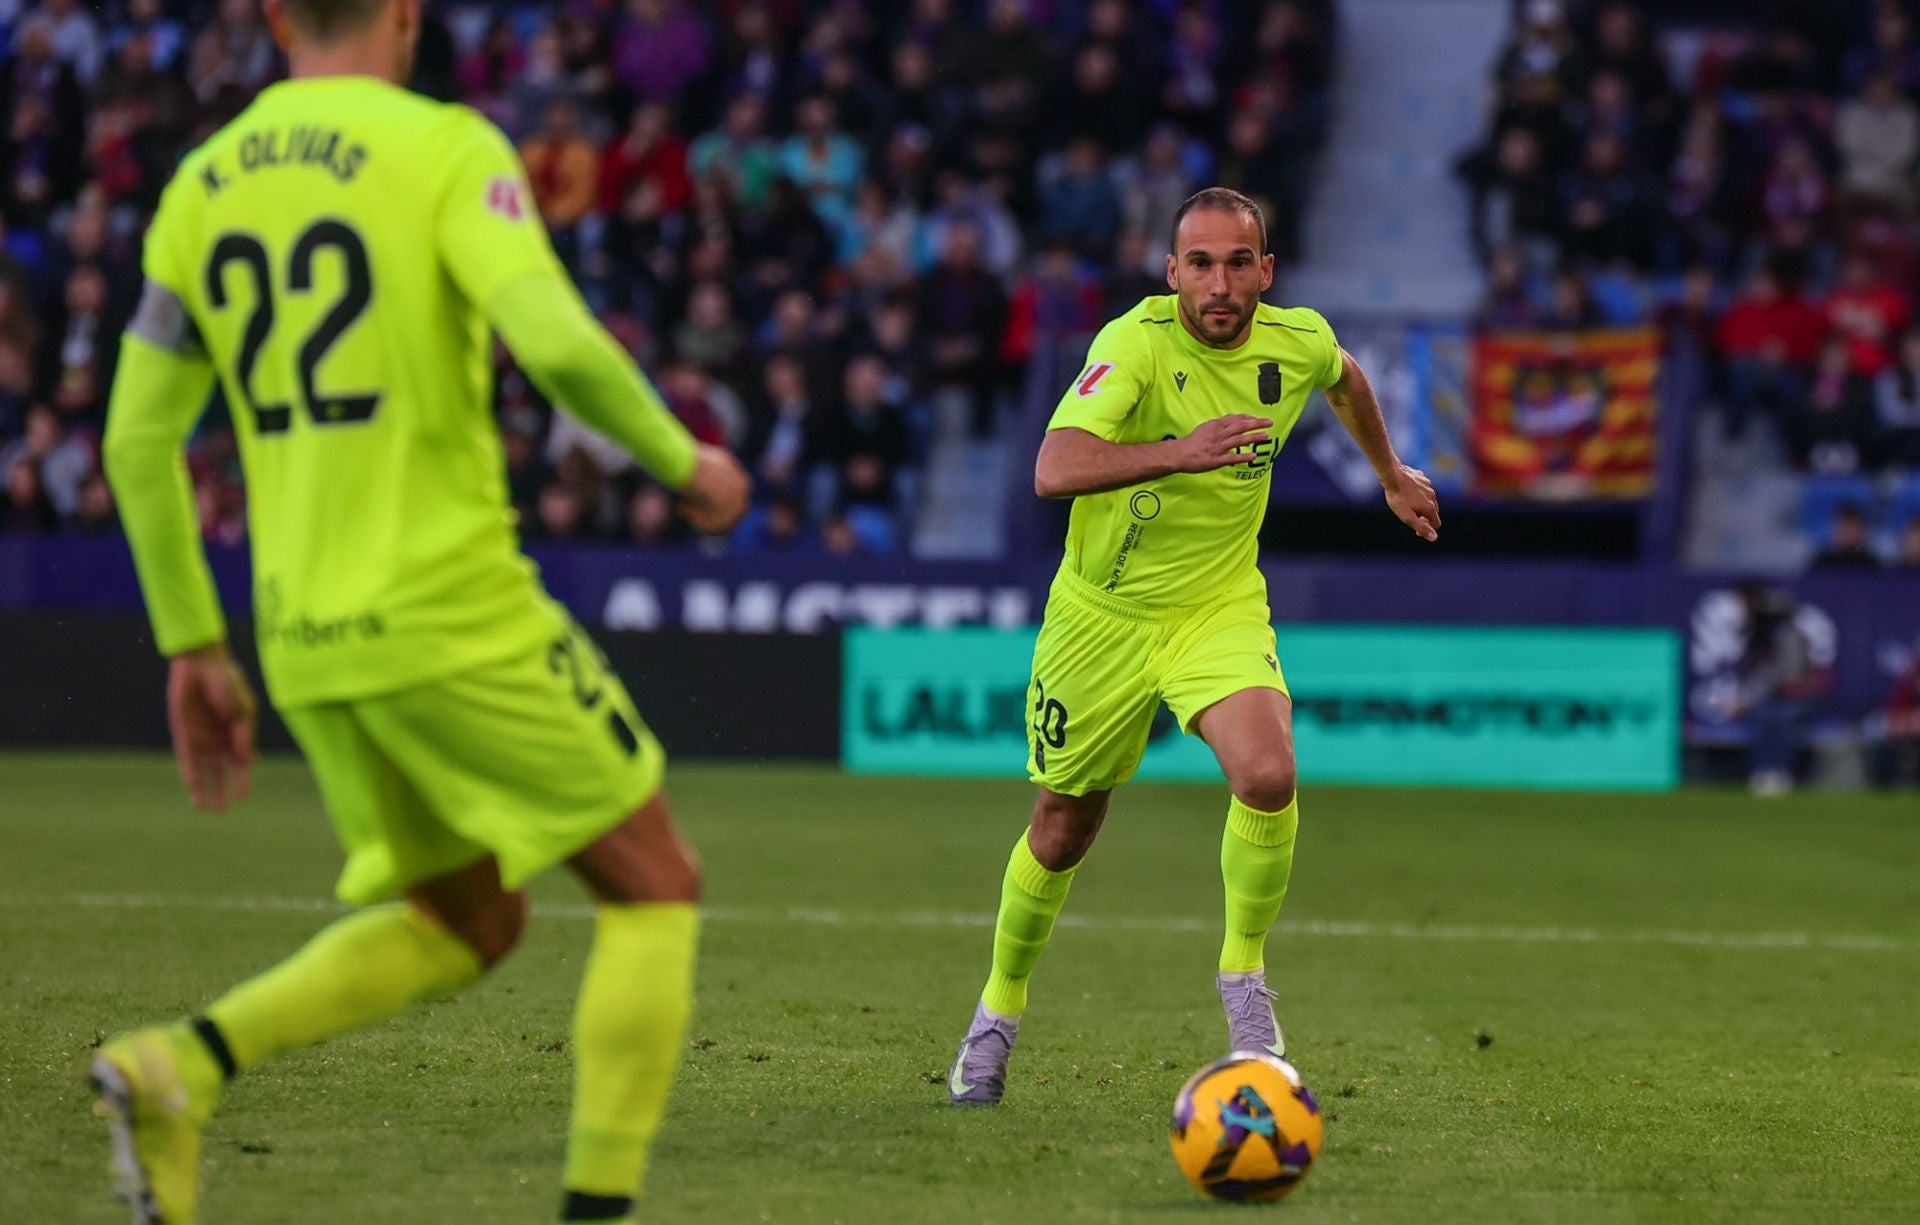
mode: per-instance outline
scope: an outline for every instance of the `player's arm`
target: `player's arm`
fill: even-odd
[[[687,517],[702,531],[722,531],[736,523],[746,509],[751,482],[725,449],[698,444],[627,355],[592,316],[552,251],[516,154],[495,128],[469,113],[453,120],[438,210],[437,239],[443,267],[487,319],[522,368],[544,394],[622,446],[656,478],[682,495]]]
[[[1137,404],[1152,390],[1156,364],[1137,315],[1125,315],[1107,324],[1089,346],[1086,366],[1063,394],[1051,418],[1035,464],[1035,492],[1043,498],[1067,498],[1127,487],[1181,472],[1204,472],[1254,460],[1253,444],[1267,439],[1270,419],[1235,413],[1204,423],[1186,437],[1146,443],[1117,442]]]
[[[150,280],[122,341],[111,394],[102,457],[130,545],[157,645],[169,658],[168,711],[174,749],[185,784],[198,806],[220,811],[231,794],[246,796],[254,750],[255,701],[244,677],[227,652],[225,623],[201,544],[192,488],[186,469],[183,447],[211,392],[215,375],[183,303],[170,291]]]
[[[1067,498],[1132,486],[1177,473],[1197,473],[1254,461],[1257,456],[1251,445],[1267,439],[1272,420],[1247,414],[1230,414],[1204,423],[1185,437],[1149,443],[1126,444],[1108,441],[1082,428],[1061,425],[1048,430],[1035,462],[1035,493],[1044,498]]]
[[[682,496],[686,517],[701,531],[721,532],[735,525],[747,509],[751,481],[726,449],[697,443],[629,357],[593,317],[564,273],[531,274],[502,287],[482,310],[522,369],[544,394],[622,446],[655,477]]]
[[[1365,454],[1382,485],[1389,505],[1397,517],[1425,541],[1436,541],[1441,521],[1434,488],[1424,473],[1402,463],[1393,448],[1376,395],[1364,371],[1350,354],[1341,347],[1338,351],[1339,374],[1336,380],[1322,390],[1335,414]]]

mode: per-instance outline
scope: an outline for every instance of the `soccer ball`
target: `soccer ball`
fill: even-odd
[[[1175,1100],[1169,1131],[1174,1158],[1187,1178],[1206,1195],[1229,1201],[1271,1201],[1287,1195],[1306,1175],[1322,1144],[1323,1121],[1315,1098],[1292,1065],[1266,1052],[1237,1051],[1200,1069],[1185,1083]]]

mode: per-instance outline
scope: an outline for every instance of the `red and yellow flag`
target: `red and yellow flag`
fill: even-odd
[[[1659,339],[1652,328],[1561,333],[1483,333],[1474,343],[1470,440],[1476,494],[1555,500],[1586,498],[1640,498],[1650,493],[1654,477]]]

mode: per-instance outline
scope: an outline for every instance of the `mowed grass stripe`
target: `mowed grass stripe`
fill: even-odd
[[[1373,922],[1362,920],[1281,920],[1272,930],[1286,936],[1442,941],[1577,944],[1647,944],[1739,949],[1811,949],[1880,952],[1920,952],[1920,943],[1881,935],[1850,933],[1692,931],[1635,929],[1615,931],[1577,927]],[[74,908],[120,910],[169,909],[257,912],[340,913],[349,908],[335,899],[258,896],[73,893],[69,894],[0,894],[0,905],[30,908]],[[703,913],[707,921],[770,926],[795,925],[879,927],[941,927],[992,928],[995,918],[987,913],[921,911],[868,913],[810,908],[758,909],[707,907]],[[1074,915],[1060,915],[1059,926],[1107,931],[1189,933],[1216,930],[1218,920],[1184,917]],[[595,912],[589,905],[535,904],[535,915],[566,920],[590,920]]]

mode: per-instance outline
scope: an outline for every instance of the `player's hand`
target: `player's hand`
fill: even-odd
[[[257,704],[245,676],[230,657],[223,643],[178,654],[171,658],[167,702],[172,743],[183,781],[198,808],[223,812],[229,798],[244,799],[250,791],[250,773],[254,760]]]
[[[1245,414],[1229,414],[1203,423],[1186,436],[1171,443],[1173,471],[1188,473],[1200,473],[1238,464],[1250,463],[1259,457],[1252,445],[1267,440],[1272,423],[1271,419]]]
[[[699,531],[710,534],[724,532],[736,525],[747,510],[751,488],[750,478],[731,453],[722,448],[706,444],[697,444],[694,471],[679,493],[682,503],[681,513]]]
[[[1435,491],[1429,479],[1422,471],[1403,465],[1399,466],[1393,478],[1384,484],[1387,502],[1397,517],[1423,539],[1430,543],[1436,541],[1441,521]]]

